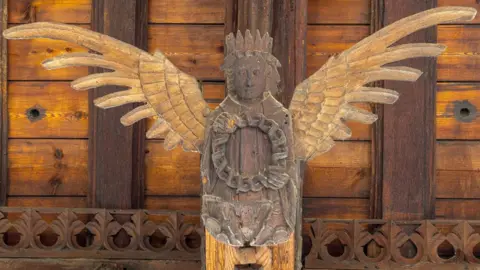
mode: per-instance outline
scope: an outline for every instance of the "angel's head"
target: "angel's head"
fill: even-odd
[[[272,39],[267,33],[262,38],[258,29],[255,37],[252,36],[249,30],[247,30],[244,38],[240,32],[237,32],[236,38],[233,34],[229,34],[226,38],[226,54],[225,61],[222,67],[225,73],[229,95],[241,100],[253,100],[263,98],[264,94],[270,92],[275,94],[278,90],[278,85],[280,78],[277,69],[280,65],[279,61],[271,54],[272,50]]]

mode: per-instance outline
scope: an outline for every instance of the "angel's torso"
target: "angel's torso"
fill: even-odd
[[[291,212],[295,210],[292,196],[296,193],[291,190],[296,184],[296,177],[294,159],[291,148],[292,140],[291,122],[289,112],[280,103],[270,96],[262,102],[247,107],[242,105],[230,98],[226,99],[209,117],[209,126],[213,123],[220,114],[224,113],[239,116],[261,125],[254,124],[240,128],[230,134],[224,145],[225,149],[224,154],[226,162],[239,175],[253,178],[251,183],[242,189],[237,180],[228,181],[226,177],[220,177],[217,172],[219,167],[215,166],[216,142],[220,139],[214,133],[212,128],[207,128],[207,141],[202,158],[203,178],[203,216],[207,229],[211,229],[210,233],[227,243],[235,245],[262,245],[271,240],[278,242],[286,241],[292,231]],[[279,152],[286,153],[283,169],[288,176],[286,183],[277,189],[261,183],[266,179],[271,178],[268,167],[272,164],[272,156]],[[271,129],[267,130],[267,123],[277,123],[279,131],[275,132]],[[284,133],[284,144],[278,143],[282,137]],[[257,180],[257,175],[264,176],[263,180]],[[262,119],[258,121],[250,119]]]

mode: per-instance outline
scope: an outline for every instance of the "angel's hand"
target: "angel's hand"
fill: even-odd
[[[219,115],[216,118],[213,123],[213,129],[215,132],[222,133],[232,133],[236,131],[237,129],[237,124],[240,119],[236,116],[226,112],[224,112]]]

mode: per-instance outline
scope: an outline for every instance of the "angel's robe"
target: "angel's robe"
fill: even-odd
[[[287,241],[294,229],[297,204],[297,195],[298,179],[293,152],[293,136],[290,112],[269,93],[266,98],[256,104],[242,105],[230,96],[225,99],[213,113],[209,114],[201,165],[203,186],[202,191],[202,218],[208,232],[219,241],[236,246],[256,246],[276,244]],[[268,119],[275,121],[284,132],[287,142],[286,172],[289,178],[282,187],[276,190],[265,186],[259,191],[253,191],[241,192],[229,186],[217,174],[212,159],[212,142],[213,132],[212,124],[223,111],[233,115],[241,115],[247,113],[261,113]],[[268,136],[260,128],[246,127],[238,129],[232,133],[226,145],[226,159],[229,165],[237,172],[242,175],[254,175],[265,170],[268,166],[272,158],[272,145]]]

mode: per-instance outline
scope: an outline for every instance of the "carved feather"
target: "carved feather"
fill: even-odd
[[[398,99],[398,93],[393,90],[364,86],[369,83],[382,80],[415,81],[421,76],[422,71],[408,67],[383,67],[384,65],[406,59],[418,57],[436,57],[445,50],[445,46],[438,44],[408,44],[390,47],[394,43],[404,37],[418,30],[442,23],[472,20],[476,14],[476,10],[472,8],[458,7],[441,7],[422,12],[395,22],[361,41],[341,54],[331,58],[322,68],[296,87],[290,107],[292,114],[296,143],[295,152],[297,159],[310,159],[329,150],[334,144],[333,139],[346,139],[351,136],[351,131],[342,123],[345,119],[370,124],[377,120],[377,116],[367,111],[355,107],[348,104],[359,102],[370,102],[392,104]]]
[[[94,101],[95,105],[102,108],[111,108],[129,103],[135,103],[140,102],[145,104],[132,110],[121,118],[122,125],[130,125],[144,118],[155,116],[159,119],[147,133],[147,137],[155,137],[169,132],[164,145],[166,149],[171,149],[182,143],[186,151],[199,151],[204,138],[205,116],[209,110],[207,104],[203,99],[200,86],[195,78],[182,72],[171,63],[160,51],[152,55],[131,45],[108,36],[75,26],[58,23],[40,22],[13,27],[3,32],[3,36],[8,39],[22,39],[45,38],[68,41],[85,47],[97,53],[69,53],[49,59],[43,62],[43,66],[48,69],[55,69],[76,66],[87,66],[104,68],[113,71],[82,77],[72,82],[72,87],[77,90],[84,90],[109,85],[121,86],[129,88],[115,93],[109,94]]]

